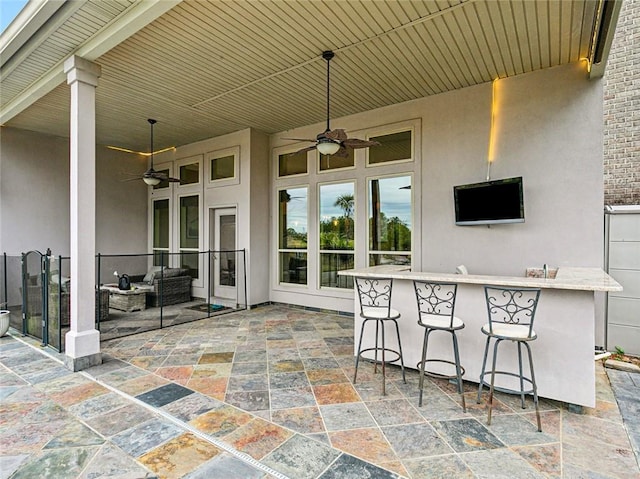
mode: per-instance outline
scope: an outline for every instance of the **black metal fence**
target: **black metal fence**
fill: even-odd
[[[247,308],[246,259],[245,250],[213,251],[152,254],[96,255],[95,323],[102,340],[106,340],[206,318]],[[70,328],[71,302],[70,258],[33,251],[17,256],[3,254],[0,270],[0,307],[11,311],[11,326],[24,334],[38,338],[44,344],[64,352],[64,336]]]

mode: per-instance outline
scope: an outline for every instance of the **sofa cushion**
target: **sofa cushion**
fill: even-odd
[[[163,275],[162,275],[164,278],[168,278],[180,276],[187,276],[188,274],[188,270],[181,268],[167,268],[166,270],[165,268]],[[161,275],[157,275],[158,277]]]
[[[145,282],[151,285],[152,285],[154,280],[156,276],[160,276],[160,272],[164,269],[166,270],[166,267],[162,266],[152,266],[144,277],[142,282]]]

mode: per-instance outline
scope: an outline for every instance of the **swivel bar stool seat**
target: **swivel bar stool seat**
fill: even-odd
[[[542,431],[538,403],[538,398],[531,349],[529,343],[537,338],[533,325],[538,301],[540,294],[540,289],[526,288],[504,288],[485,286],[485,295],[489,322],[482,326],[481,330],[487,337],[478,389],[477,402],[480,403],[481,395],[483,386],[489,386],[489,399],[488,422],[490,426],[492,411],[494,390],[521,396],[521,406],[525,408],[525,395],[532,394],[537,420],[538,431]],[[518,372],[496,370],[498,347],[505,340],[517,343],[518,363]],[[519,380],[519,390],[495,387],[495,375],[511,376]],[[530,372],[530,377],[525,376],[523,372],[522,345],[526,347]],[[491,339],[495,341],[494,346],[491,370],[486,372],[486,366]],[[485,380],[486,374],[491,376],[490,383]],[[530,389],[525,389],[525,382],[529,385]]]
[[[399,312],[391,307],[391,299],[393,279],[356,277],[355,282],[359,297],[360,309],[360,316],[363,320],[361,327],[356,357],[353,383],[356,384],[359,362],[365,352],[374,352],[374,373],[377,373],[377,365],[381,364],[382,374],[382,395],[386,394],[385,382],[386,374],[386,365],[394,363],[399,361],[402,369],[403,382],[406,382],[400,335],[397,320],[401,316]],[[398,350],[387,348],[385,341],[385,325],[391,321],[395,326],[398,344]],[[368,322],[375,322],[375,346],[362,349],[363,333]],[[377,361],[379,351],[381,355],[381,361]],[[392,354],[392,359],[387,359],[388,354]]]
[[[454,315],[457,284],[453,283],[442,283],[414,280],[414,286],[418,310],[418,324],[425,328],[423,342],[421,361],[417,365],[420,371],[419,388],[419,406],[422,406],[424,379],[425,375],[438,378],[442,378],[451,380],[456,379],[458,391],[461,396],[461,404],[465,413],[466,409],[462,378],[465,371],[460,362],[456,331],[463,329],[465,325],[463,321]],[[427,359],[428,342],[430,334],[436,331],[442,331],[450,334],[452,338],[454,361],[443,359]],[[425,365],[430,362],[449,364],[455,366],[455,374],[451,375],[427,370]]]

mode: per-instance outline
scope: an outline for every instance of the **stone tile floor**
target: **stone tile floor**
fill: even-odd
[[[397,368],[388,369],[387,396],[380,396],[380,381],[371,364],[361,364],[357,384],[353,385],[352,317],[274,306],[269,306],[103,342],[104,364],[79,373],[68,372],[49,351],[45,356],[30,339],[6,337],[0,339],[0,478],[246,478],[461,478],[640,478],[637,456],[638,409],[637,380],[612,374],[612,382],[629,401],[617,405],[606,371],[597,365],[597,407],[578,415],[556,402],[542,400],[543,433],[537,432],[532,407],[522,410],[516,397],[498,394],[492,425],[487,427],[485,403],[476,404],[474,383],[465,383],[468,412],[463,412],[454,386],[445,381],[426,380],[424,406],[417,407],[417,373],[409,370],[405,385]]]

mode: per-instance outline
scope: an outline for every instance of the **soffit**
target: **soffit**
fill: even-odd
[[[331,64],[331,118],[335,118],[561,64],[576,62],[588,57],[597,1],[475,1],[471,0],[385,1],[195,1],[185,0],[95,60],[103,69],[97,91],[97,142],[141,150],[148,150],[148,117],[157,118],[155,146],[181,145],[251,127],[271,133],[324,121],[326,113],[326,62],[320,57],[322,50],[331,49],[337,53]],[[10,126],[68,137],[69,125],[69,89],[64,83],[6,123]],[[94,17],[79,9],[68,26],[85,34],[70,35],[75,41],[98,26]],[[6,80],[12,86],[7,98],[19,91],[23,80],[12,83],[14,73],[2,81],[3,95]],[[54,46],[37,50],[42,66]],[[43,70],[24,67],[23,75],[38,75]],[[65,52],[62,40],[70,34],[61,35],[58,54]],[[95,8],[106,1],[87,2]],[[126,10],[128,2],[113,2]]]

